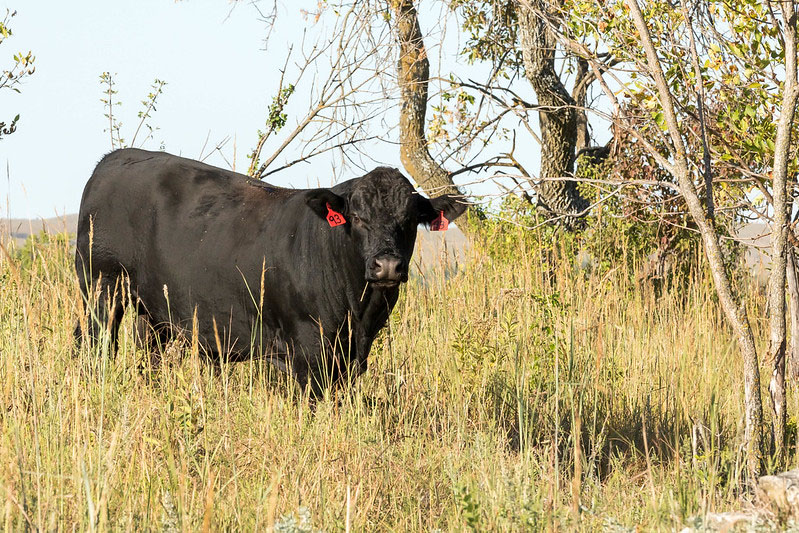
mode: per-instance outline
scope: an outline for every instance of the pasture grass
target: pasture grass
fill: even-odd
[[[2,531],[272,531],[406,531],[679,530],[689,517],[743,506],[749,497],[742,489],[742,367],[735,342],[722,317],[711,286],[701,271],[658,293],[640,285],[627,267],[577,269],[567,250],[547,248],[536,234],[505,228],[474,248],[455,274],[440,265],[412,278],[371,354],[368,373],[350,386],[313,404],[292,382],[261,361],[214,366],[204,363],[190,344],[167,346],[162,368],[155,373],[142,368],[147,356],[135,348],[133,320],[127,315],[121,329],[119,354],[113,359],[103,350],[73,349],[72,333],[81,305],[70,247],[64,239],[38,245],[25,259],[5,257],[0,264],[0,526]],[[755,328],[762,329],[764,295],[744,283]],[[797,413],[796,397],[789,395],[789,413]]]

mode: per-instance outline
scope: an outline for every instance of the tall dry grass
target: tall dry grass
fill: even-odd
[[[289,381],[261,361],[217,366],[205,365],[189,346],[168,346],[163,367],[156,374],[141,370],[145,355],[135,348],[130,316],[123,323],[117,357],[84,348],[73,354],[72,330],[81,304],[67,243],[39,244],[24,258],[0,262],[0,527],[7,531],[204,530],[301,531],[309,525],[327,531],[476,531],[640,529],[678,529],[690,515],[741,505],[742,373],[735,342],[723,321],[707,279],[700,273],[657,295],[640,287],[627,267],[580,269],[571,261],[543,260],[536,235],[512,235],[506,230],[490,237],[455,274],[443,267],[426,270],[412,279],[372,352],[369,371],[351,387],[313,405]],[[763,317],[761,294],[748,286],[753,317]],[[796,413],[796,398],[790,397],[789,412]]]

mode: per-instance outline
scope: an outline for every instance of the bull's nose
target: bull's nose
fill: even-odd
[[[407,278],[407,269],[405,263],[402,258],[390,255],[384,255],[373,258],[372,262],[370,276],[375,281],[405,281]]]

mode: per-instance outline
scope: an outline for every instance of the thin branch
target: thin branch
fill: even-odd
[[[377,136],[371,136],[369,137],[352,139],[329,146],[294,160],[279,167],[259,175],[259,179],[264,179],[268,176],[290,167],[301,162],[306,162],[313,157],[332,150],[342,148],[362,142],[373,140]]]
[[[707,214],[710,219],[714,219],[714,209],[713,190],[712,186],[713,178],[710,155],[710,151],[707,139],[706,126],[706,122],[704,112],[704,92],[703,79],[698,56],[694,35],[694,30],[685,0],[681,0],[682,11],[686,23],[689,36],[690,48],[696,86],[695,90],[703,150],[704,176],[706,187],[706,200]]]

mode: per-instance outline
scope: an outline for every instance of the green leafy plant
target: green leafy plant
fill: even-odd
[[[150,120],[156,109],[157,101],[168,82],[156,78],[151,86],[151,90],[141,102],[142,109],[136,113],[139,121],[133,133],[130,144],[122,137],[122,123],[119,118],[119,108],[123,105],[118,96],[114,75],[108,72],[103,72],[100,76],[100,83],[103,88],[103,96],[100,100],[105,110],[104,115],[108,122],[108,127],[103,131],[108,132],[112,149],[131,147],[142,147],[150,140],[159,128],[151,125]],[[143,127],[148,132],[137,146],[136,141]]]
[[[0,90],[7,89],[19,93],[20,91],[20,86],[24,79],[34,74],[35,70],[35,57],[30,50],[27,52],[18,52],[13,55],[13,63],[10,68],[3,69],[0,73]],[[15,11],[11,11],[7,9],[4,17],[0,22],[0,46],[13,35],[11,28],[11,19],[18,13]],[[0,121],[0,139],[15,132],[21,115],[17,114],[9,121]]]

